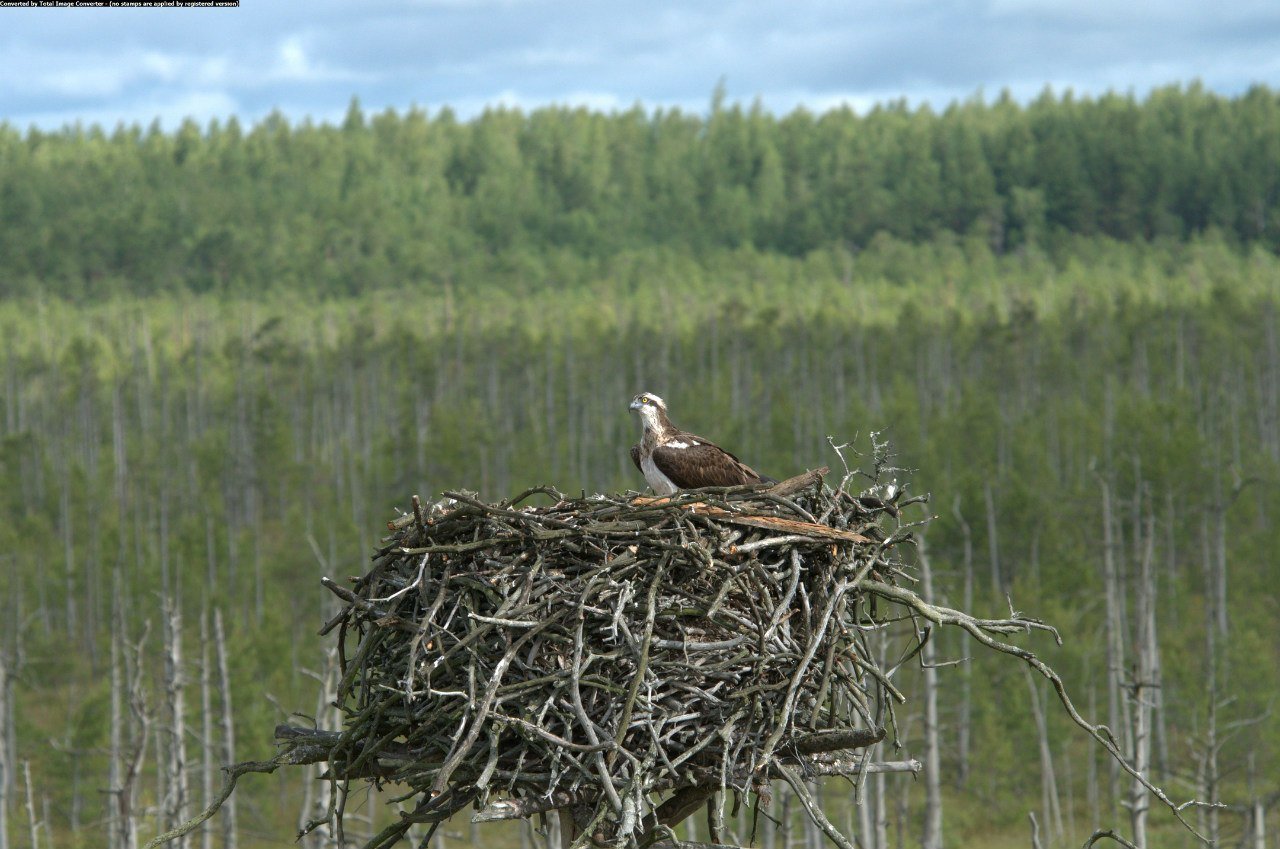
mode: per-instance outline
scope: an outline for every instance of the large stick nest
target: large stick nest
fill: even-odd
[[[668,499],[596,496],[570,500],[547,488],[490,505],[461,493],[392,523],[393,534],[351,591],[326,582],[347,604],[326,628],[338,628],[341,677],[337,697],[349,719],[327,754],[333,776],[360,776],[406,783],[418,802],[396,840],[411,822],[438,822],[470,804],[485,808],[490,819],[566,807],[581,833],[619,844],[650,842],[715,789],[764,790],[769,778],[855,772],[849,752],[883,739],[883,709],[895,692],[864,639],[873,613],[859,582],[869,578],[893,584],[902,573],[896,552],[898,506],[882,489],[853,497],[810,474],[776,487],[683,493]],[[537,493],[551,496],[550,506],[524,506]],[[662,809],[654,794],[682,790]]]
[[[346,716],[341,732],[279,725],[275,758],[229,766],[223,789],[200,815],[150,841],[150,849],[188,833],[215,813],[245,774],[326,761],[332,790],[327,815],[303,827],[304,834],[328,822],[341,842],[346,789],[352,780],[399,783],[408,789],[392,801],[414,804],[366,844],[366,849],[383,849],[403,839],[416,822],[434,827],[470,805],[479,821],[523,817],[555,810],[572,849],[589,845],[648,849],[671,835],[670,827],[725,790],[767,796],[771,779],[785,780],[809,816],[840,849],[855,848],[827,819],[806,778],[921,769],[917,761],[869,764],[869,747],[895,728],[893,706],[906,700],[891,678],[942,627],[960,630],[986,649],[1015,658],[1051,683],[1066,713],[1195,835],[1181,812],[1196,800],[1177,805],[1125,758],[1110,730],[1081,717],[1057,672],[1009,636],[1056,629],[1011,611],[1007,618],[987,619],[933,603],[915,592],[901,553],[921,522],[903,524],[902,508],[920,499],[879,483],[887,467],[886,446],[873,438],[874,464],[870,490],[851,495],[849,472],[833,490],[814,472],[771,487],[694,491],[661,500],[629,495],[568,499],[548,487],[493,505],[461,492],[395,521],[369,572],[347,587],[322,579],[344,604],[320,633],[337,631],[340,674],[335,703]],[[907,629],[909,651],[886,670],[869,648],[867,636],[895,620]],[[711,806],[713,841],[723,829],[723,806]],[[539,493],[551,504],[524,505]]]

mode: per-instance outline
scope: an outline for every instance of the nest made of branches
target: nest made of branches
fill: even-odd
[[[860,588],[866,578],[893,585],[905,574],[895,550],[910,534],[898,519],[902,491],[877,487],[854,496],[811,473],[776,486],[690,492],[659,499],[630,495],[569,499],[546,487],[494,505],[460,492],[391,524],[393,533],[351,589],[325,581],[346,605],[324,630],[337,629],[341,678],[336,696],[348,719],[340,735],[323,741],[332,775],[403,783],[418,800],[405,822],[438,822],[469,805],[482,808],[482,819],[522,816],[556,807],[572,810],[577,831],[619,845],[646,844],[715,790],[762,791],[770,779],[856,771],[849,753],[884,738],[884,710],[896,693],[866,644],[873,597]],[[317,742],[295,730],[295,747]],[[551,501],[541,507],[525,503],[539,494]],[[662,791],[680,791],[662,806]]]
[[[223,789],[201,814],[150,841],[150,849],[188,833],[217,812],[243,775],[324,762],[331,788],[329,810],[302,832],[330,824],[340,841],[350,781],[395,782],[405,789],[391,801],[411,805],[364,846],[383,849],[401,841],[416,823],[428,824],[424,847],[436,826],[470,805],[478,822],[557,812],[566,849],[676,846],[670,827],[725,791],[767,796],[770,780],[785,780],[807,814],[839,849],[855,845],[828,821],[806,780],[819,775],[861,776],[871,771],[919,771],[917,760],[869,764],[869,747],[895,731],[894,704],[907,701],[892,682],[893,671],[923,650],[935,628],[955,628],[988,650],[1014,658],[1051,683],[1066,714],[1195,835],[1181,812],[1196,800],[1176,804],[1125,757],[1110,730],[1081,717],[1056,671],[1009,636],[1042,630],[1062,644],[1054,627],[1014,612],[994,620],[940,605],[916,593],[904,551],[920,541],[902,509],[924,499],[882,482],[888,448],[872,435],[874,465],[868,488],[855,494],[849,485],[863,473],[847,471],[835,488],[824,483],[825,468],[772,486],[691,491],[666,498],[600,495],[571,499],[546,486],[493,505],[461,492],[394,520],[369,572],[345,585],[322,579],[343,604],[320,633],[337,632],[339,679],[334,704],[345,716],[341,731],[278,725],[275,758],[229,765]],[[867,637],[895,620],[908,627],[908,650],[888,669],[878,664]],[[724,830],[722,804],[710,806],[712,841]]]

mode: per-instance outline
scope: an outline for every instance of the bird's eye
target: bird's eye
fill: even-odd
[[[651,399],[646,395],[641,397],[641,404],[651,404]]]

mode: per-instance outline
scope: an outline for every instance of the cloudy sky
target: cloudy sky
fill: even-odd
[[[1280,2],[1273,0],[757,0],[613,2],[609,0],[243,0],[240,9],[0,9],[0,122],[54,129],[68,123],[161,122],[170,129],[185,117],[259,119],[276,107],[294,119],[339,120],[353,95],[369,110],[451,107],[466,118],[491,105],[583,104],[607,110],[639,104],[704,111],[717,82],[723,79],[730,101],[754,101],[782,114],[801,104],[816,111],[844,102],[857,108],[899,97],[940,106],[981,92],[991,98],[1005,88],[1024,101],[1049,86],[1088,94],[1114,90],[1142,95],[1155,86],[1198,79],[1217,92],[1238,93],[1256,81],[1280,88]]]

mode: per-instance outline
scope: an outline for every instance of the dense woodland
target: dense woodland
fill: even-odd
[[[726,104],[718,92],[707,116],[660,110],[603,114],[582,109],[496,110],[462,123],[447,110],[365,115],[354,102],[342,127],[292,124],[276,115],[247,130],[233,119],[203,128],[189,122],[172,134],[136,126],[73,128],[54,133],[0,126],[0,295],[46,293],[75,299],[182,291],[248,294],[271,288],[317,295],[356,294],[398,285],[493,280],[557,288],[597,277],[596,263],[627,251],[671,250],[695,254],[743,247],[794,258],[837,245],[856,251],[881,234],[917,241],[945,233],[979,236],[997,255],[1028,244],[1056,245],[1064,233],[1126,240],[1181,239],[1216,228],[1235,241],[1280,249],[1280,97],[1263,86],[1229,99],[1194,86],[1160,90],[1141,100],[1119,94],[1086,100],[1047,93],[1026,107],[1007,97],[954,104],[940,114],[891,103],[861,116],[847,109],[782,116]]]
[[[838,461],[827,439],[867,452],[873,430],[892,440],[913,491],[932,493],[927,543],[936,595],[980,614],[1017,610],[1059,625],[1066,645],[1030,635],[1024,641],[1061,672],[1085,714],[1108,723],[1131,753],[1150,743],[1150,774],[1174,796],[1227,804],[1186,813],[1203,830],[1258,849],[1257,811],[1277,824],[1280,660],[1276,634],[1280,496],[1280,97],[1263,87],[1230,99],[1191,86],[1135,97],[972,100],[938,114],[899,106],[780,117],[715,101],[706,116],[669,112],[495,111],[464,123],[446,113],[363,116],[354,104],[343,127],[262,125],[0,133],[0,846],[132,847],[201,806],[222,762],[269,756],[271,728],[293,711],[337,722],[317,698],[332,681],[331,643],[314,635],[331,607],[318,577],[360,574],[382,527],[410,498],[462,486],[493,500],[542,482],[572,493],[642,487],[625,451],[637,434],[625,404],[640,388],[663,394],[678,425],[707,434],[775,477]],[[947,845],[1027,845],[1030,811],[1044,846],[1077,845],[1097,825],[1129,830],[1128,785],[1102,752],[1071,725],[1046,687],[948,637],[938,671]],[[326,801],[314,780],[261,776],[189,846],[282,846]],[[880,776],[858,815],[843,784],[823,791],[866,849],[919,844],[923,789],[908,777]],[[1154,808],[1151,845],[1190,846],[1194,841]],[[921,717],[914,705],[899,720],[906,754],[921,756]],[[918,661],[901,669],[895,683],[913,697],[923,686]],[[798,829],[758,837],[770,849],[814,839]],[[482,841],[513,846],[533,836],[486,826]],[[350,805],[385,822],[381,799]],[[463,821],[443,841],[474,838]]]

